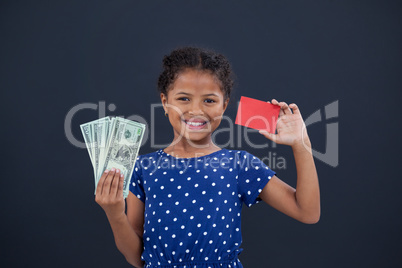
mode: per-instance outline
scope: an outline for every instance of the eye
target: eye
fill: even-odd
[[[211,99],[206,99],[205,102],[210,103],[214,103],[215,101]]]
[[[178,98],[178,100],[185,101],[190,100],[186,97],[180,97],[182,98]]]

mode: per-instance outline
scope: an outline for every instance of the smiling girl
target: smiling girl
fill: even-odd
[[[172,51],[170,55],[164,57],[163,64],[164,69],[159,78],[158,85],[163,107],[173,129],[174,139],[167,148],[138,157],[131,180],[130,193],[127,199],[127,215],[125,211],[125,202],[123,196],[123,178],[118,169],[105,170],[96,189],[96,201],[104,210],[111,225],[117,247],[129,263],[136,267],[169,268],[197,267],[202,268],[243,267],[238,258],[241,251],[241,210],[243,203],[249,207],[262,200],[279,211],[303,223],[312,224],[318,222],[320,215],[320,197],[317,173],[311,151],[311,144],[299,109],[296,104],[289,104],[272,99],[271,103],[281,108],[277,126],[277,134],[259,131],[267,138],[279,144],[289,145],[293,150],[297,171],[297,185],[296,190],[278,178],[273,171],[255,156],[245,151],[223,149],[213,143],[211,136],[220,123],[229,101],[233,84],[230,64],[223,55],[193,47],[186,47]]]

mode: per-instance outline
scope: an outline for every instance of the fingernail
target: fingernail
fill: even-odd
[[[108,173],[110,171],[107,169],[103,172]]]
[[[125,174],[121,173],[120,177],[123,177],[124,175]]]
[[[121,171],[118,169],[117,168],[116,173],[119,173]]]
[[[115,168],[112,168],[111,171],[114,172],[115,170]]]

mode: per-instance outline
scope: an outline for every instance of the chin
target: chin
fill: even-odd
[[[195,142],[199,142],[207,138],[210,134],[211,133],[205,133],[201,132],[197,133],[191,132],[190,133],[186,132],[184,135],[185,138],[190,141]]]

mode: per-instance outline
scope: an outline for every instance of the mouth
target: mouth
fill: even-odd
[[[183,121],[189,129],[195,129],[195,130],[204,128],[208,122],[204,120],[183,120]]]

